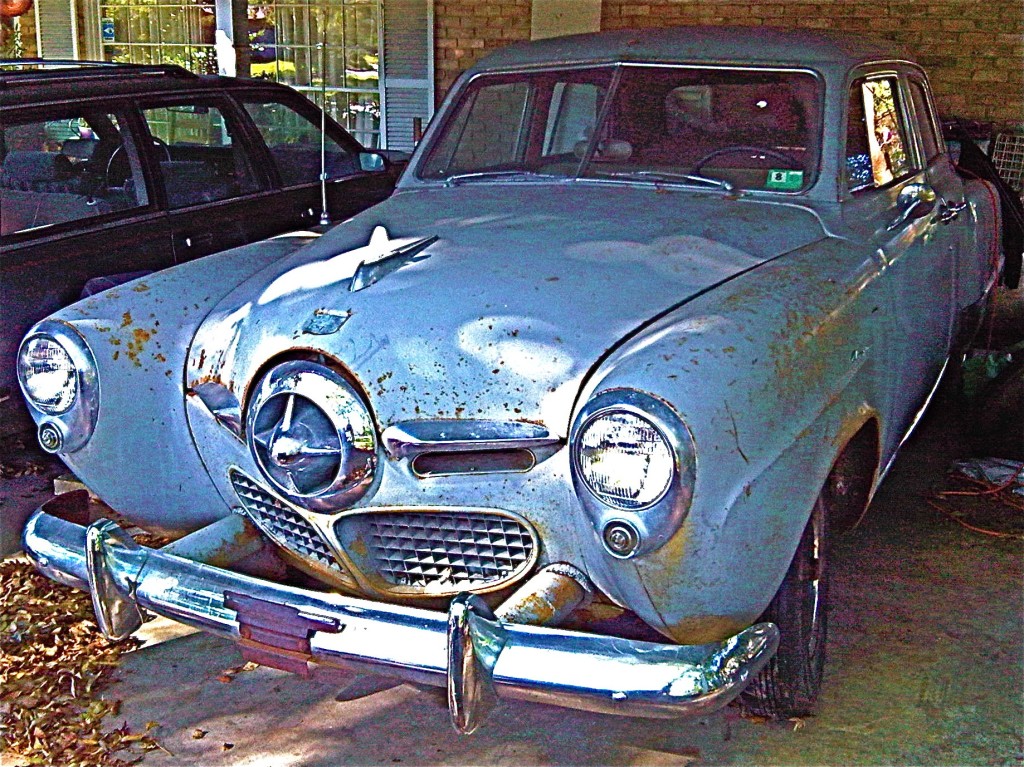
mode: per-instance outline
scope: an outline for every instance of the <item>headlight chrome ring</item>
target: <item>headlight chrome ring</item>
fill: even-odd
[[[86,445],[94,430],[99,407],[99,385],[95,359],[86,341],[72,325],[54,320],[45,320],[36,326],[23,341],[19,350],[17,367],[19,386],[34,415],[39,431],[40,444],[47,452],[68,454]]]
[[[696,456],[692,435],[682,419],[666,401],[645,392],[625,388],[606,390],[592,397],[577,414],[570,435],[572,476],[576,491],[591,520],[598,539],[610,555],[618,559],[626,559],[648,553],[660,547],[678,530],[689,510],[695,483]]]

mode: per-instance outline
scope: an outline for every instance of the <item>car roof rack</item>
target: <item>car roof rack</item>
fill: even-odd
[[[129,71],[135,75],[169,76],[183,78],[194,78],[199,76],[178,65],[172,64],[142,64],[66,59],[21,58],[19,59],[0,59],[0,87],[24,83],[27,84],[42,78],[78,79],[111,77],[117,73]]]

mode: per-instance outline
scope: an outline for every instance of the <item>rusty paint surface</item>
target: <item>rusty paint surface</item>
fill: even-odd
[[[550,572],[542,572],[529,581],[500,606],[497,615],[508,622],[535,625],[545,625],[557,623],[576,607],[585,598],[586,593],[578,582],[567,576]]]
[[[734,635],[750,624],[750,619],[723,616],[695,616],[685,618],[672,625],[665,627],[664,632],[675,641],[681,644],[702,644],[721,641]]]

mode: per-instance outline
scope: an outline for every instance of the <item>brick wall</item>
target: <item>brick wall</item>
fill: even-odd
[[[530,39],[532,0],[435,0],[435,73],[439,100],[461,72],[467,68],[485,53],[512,43]]]
[[[603,0],[602,28],[606,30],[691,24],[732,25],[760,25],[841,30],[856,32],[869,30],[906,48],[928,70],[941,113],[981,120],[1024,123],[1024,0],[770,0],[761,3],[748,0]],[[458,74],[485,53],[510,42],[530,39],[530,0],[436,0],[438,93],[444,93]]]

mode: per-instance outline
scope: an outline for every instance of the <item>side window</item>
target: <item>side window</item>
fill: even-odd
[[[274,101],[259,102],[245,102],[244,107],[256,125],[271,154],[284,186],[319,183],[321,171],[321,126],[286,104]],[[329,136],[325,136],[323,150],[324,170],[328,180],[340,178],[354,174],[358,169],[355,153],[341,145]]]
[[[557,83],[553,89],[546,122],[543,153],[545,157],[573,153],[577,144],[582,141],[588,141],[592,136],[603,94],[600,88],[590,83]]]
[[[918,122],[924,152],[925,160],[929,163],[944,151],[944,145],[939,139],[930,98],[924,82],[912,77],[909,81],[911,97],[913,101],[915,115]]]
[[[252,162],[246,154],[239,127],[221,108],[213,103],[192,103],[169,104],[147,108],[143,111],[160,169],[169,207],[174,209],[226,199],[256,192],[260,188],[255,176]]]
[[[146,206],[148,201],[138,156],[126,135],[124,118],[113,112],[81,109],[21,119],[5,117],[0,126],[0,236],[105,216]]]
[[[895,76],[862,80],[855,82],[850,92],[846,158],[847,184],[851,192],[885,186],[909,174],[913,169],[907,150],[907,141],[899,104],[898,84]]]

